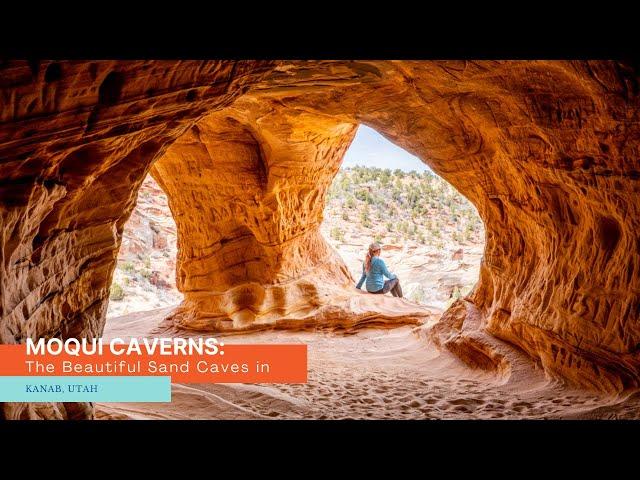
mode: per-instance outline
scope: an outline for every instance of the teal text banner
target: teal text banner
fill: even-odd
[[[171,402],[171,380],[169,376],[96,376],[92,377],[78,376],[2,376],[0,380],[0,402],[101,402],[105,403],[114,402]]]

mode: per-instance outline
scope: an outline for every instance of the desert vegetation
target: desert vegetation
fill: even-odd
[[[382,169],[374,167],[355,166],[341,169],[332,184],[324,217],[332,223],[330,237],[335,240],[344,240],[344,230],[353,224],[361,230],[363,237],[370,237],[378,241],[393,243],[412,241],[420,244],[434,246],[440,249],[453,244],[475,244],[483,241],[484,232],[482,223],[474,206],[449,184],[429,170],[423,172]]]
[[[385,169],[361,166],[340,169],[328,192],[322,231],[326,239],[343,257],[354,277],[358,277],[362,252],[371,241],[380,241],[385,247],[385,257],[390,268],[400,274],[403,279],[406,297],[413,302],[443,308],[469,292],[475,282],[484,238],[483,225],[473,205],[449,184],[429,170],[422,172]],[[152,178],[148,176],[141,188],[136,209],[126,227],[110,294],[110,316],[175,304],[181,297],[175,286],[176,228],[164,194]],[[461,249],[456,260],[452,260],[453,254]]]
[[[414,302],[442,309],[470,292],[476,282],[484,243],[484,227],[475,207],[447,182],[429,170],[423,172],[386,169],[364,166],[356,166],[341,169],[336,176],[328,193],[322,229],[326,239],[340,254],[347,264],[354,278],[359,278],[363,254],[371,241],[383,243],[383,255],[391,271],[399,275],[403,282],[405,297]]]

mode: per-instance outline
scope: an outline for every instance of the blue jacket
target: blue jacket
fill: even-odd
[[[385,276],[391,280],[397,277],[388,270],[384,261],[379,256],[374,256],[371,261],[371,268],[368,274],[366,272],[364,262],[363,265],[362,275],[355,288],[360,288],[365,280],[366,278],[366,288],[368,292],[375,292],[381,290],[384,285],[384,278]]]

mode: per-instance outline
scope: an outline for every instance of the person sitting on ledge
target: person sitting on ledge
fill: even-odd
[[[360,289],[366,278],[366,289],[369,293],[380,294],[385,294],[390,291],[394,297],[403,297],[402,290],[397,276],[388,271],[386,264],[380,257],[381,245],[374,241],[369,247],[363,267],[362,275],[355,288]],[[384,277],[390,279],[385,281]]]

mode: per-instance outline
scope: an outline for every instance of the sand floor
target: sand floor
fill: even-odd
[[[513,351],[522,358],[507,378],[470,369],[448,352],[439,351],[420,335],[420,327],[404,326],[390,330],[366,329],[352,335],[322,332],[262,332],[224,337],[225,343],[306,343],[308,347],[308,384],[172,384],[172,403],[121,403],[97,404],[97,417],[103,419],[483,419],[618,418],[640,418],[640,395],[614,397],[567,388],[559,382],[547,378],[523,354]],[[163,336],[176,335],[172,328],[163,326],[162,317],[172,309],[168,308],[108,319],[104,337]],[[200,336],[179,332],[180,336]]]

